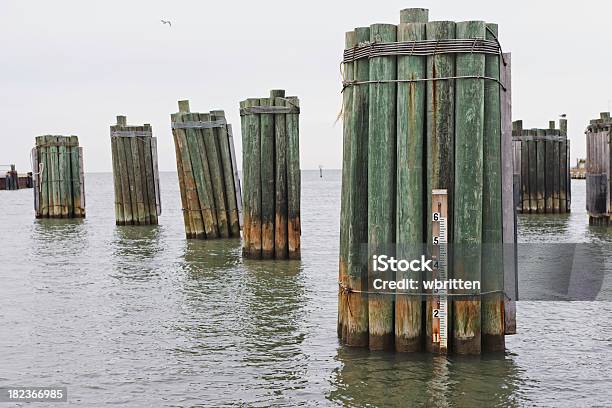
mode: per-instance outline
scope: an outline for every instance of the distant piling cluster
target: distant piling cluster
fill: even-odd
[[[141,126],[127,126],[126,116],[117,116],[117,123],[110,128],[115,204],[116,225],[158,225],[158,217],[161,213],[161,203],[157,154],[157,140],[152,135],[152,128],[148,123]]]
[[[85,218],[85,197],[83,163],[83,153],[76,136],[58,136],[48,135],[36,137],[36,144],[32,151],[32,157],[34,173],[34,184],[35,210],[37,218]]]
[[[563,213],[570,212],[571,206],[570,146],[570,142],[567,138],[567,119],[561,119],[557,130],[554,121],[549,121],[549,129],[523,129],[523,121],[513,121],[514,173],[519,180],[519,201],[517,207],[518,213]]]
[[[589,217],[589,225],[609,225],[611,214],[612,190],[611,186],[612,180],[610,156],[611,151],[610,147],[611,139],[612,120],[609,112],[602,112],[599,119],[591,120],[585,132],[586,136],[587,155],[586,162],[586,206]]]
[[[271,90],[269,98],[250,98],[240,102],[242,139],[244,190],[243,205],[244,214],[243,243],[243,256],[252,259],[299,259],[301,242],[300,201],[299,130],[299,99],[293,96],[285,97],[285,90]]]
[[[209,239],[224,238],[240,238],[241,207],[240,186],[236,164],[233,138],[231,125],[226,122],[224,110],[216,110],[206,113],[190,112],[189,101],[178,101],[179,112],[172,114],[171,118],[176,156],[184,223],[187,238]]]
[[[0,190],[15,190],[29,188],[33,188],[33,176],[31,172],[24,174],[20,174],[18,173],[14,164],[4,166],[0,166],[1,167],[7,167],[10,169],[5,172],[4,176],[0,176]]]
[[[512,259],[507,270],[502,262],[501,244],[515,242],[512,173],[510,82],[510,54],[502,54],[497,38],[498,25],[477,21],[428,21],[428,9],[406,9],[400,13],[400,24],[374,24],[369,27],[359,27],[346,34],[343,67],[343,161],[341,210],[338,335],[346,345],[407,352],[423,350],[441,351],[441,346],[434,332],[432,314],[437,303],[433,293],[421,294],[422,290],[408,290],[389,295],[376,292],[373,286],[374,278],[403,280],[404,273],[373,273],[370,258],[395,247],[397,259],[414,259],[423,247],[431,255],[434,239],[432,227],[432,193],[445,190],[448,197],[448,244],[458,248],[449,261],[448,278],[481,281],[483,295],[449,297],[448,326],[449,352],[465,354],[504,350],[504,334],[511,334],[515,328],[513,301],[504,301],[506,275],[515,273]],[[491,244],[493,250],[484,250],[483,244]],[[432,277],[412,274],[422,280]]]

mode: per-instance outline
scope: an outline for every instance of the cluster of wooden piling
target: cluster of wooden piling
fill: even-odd
[[[187,238],[209,239],[222,238],[239,238],[241,225],[240,187],[236,163],[231,125],[226,122],[224,110],[216,110],[206,113],[190,112],[189,101],[178,101],[179,112],[171,115],[172,129],[174,140],[185,229]]]
[[[374,293],[372,278],[401,279],[405,276],[373,274],[369,260],[391,247],[397,248],[397,258],[415,259],[423,249],[432,254],[432,192],[442,189],[448,191],[448,244],[470,249],[470,256],[456,252],[449,267],[449,278],[482,281],[483,296],[450,298],[449,335],[451,352],[470,354],[504,349],[504,335],[512,333],[514,326],[513,302],[504,302],[504,279],[506,271],[502,263],[501,244],[515,242],[512,167],[510,88],[510,54],[501,55],[497,40],[497,25],[478,21],[428,21],[428,9],[408,9],[401,12],[399,25],[379,24],[358,28],[346,34],[344,60],[343,118],[344,128],[339,273],[340,286],[339,297],[338,335],[346,345],[402,351],[439,350],[432,332],[433,297],[405,291],[391,296]],[[381,51],[366,58],[351,58],[376,47]],[[460,52],[444,43],[469,48]],[[481,244],[490,244],[495,250],[481,249]],[[469,52],[476,47],[485,51]]]
[[[156,225],[161,211],[161,203],[159,183],[159,175],[157,159],[157,147],[156,138],[152,137],[152,128],[148,123],[141,126],[127,126],[126,116],[117,116],[117,123],[110,127],[114,187],[116,225]]]
[[[299,155],[299,99],[293,96],[285,97],[285,90],[271,90],[269,98],[250,98],[240,102],[242,137],[244,190],[243,205],[244,213],[243,256],[252,259],[299,259],[301,227],[300,218],[300,178]]]
[[[612,190],[612,179],[610,159],[610,155],[612,151],[610,148],[612,123],[609,112],[602,112],[599,119],[591,120],[585,132],[586,136],[587,155],[586,164],[586,204],[590,225],[609,225],[611,214]]]
[[[570,149],[570,143],[567,137],[567,119],[560,119],[558,130],[554,121],[549,121],[549,129],[523,129],[523,124],[521,120],[513,121],[513,139],[514,173],[520,179],[519,196],[517,211],[521,213],[563,213],[570,212],[571,204]]]
[[[56,136],[48,135],[36,137],[36,144],[32,151],[32,157],[34,173],[34,182],[35,210],[37,218],[85,218],[85,194],[84,187],[83,154],[82,149],[79,145],[77,136]]]
[[[8,166],[10,169],[5,173],[4,177],[0,177],[0,190],[15,190],[29,188],[33,188],[33,178],[31,172],[24,174],[19,174],[16,170],[14,163]]]

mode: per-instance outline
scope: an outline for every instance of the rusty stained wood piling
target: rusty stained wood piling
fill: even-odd
[[[152,159],[158,154],[153,151],[155,144],[151,127],[148,123],[141,126],[129,126],[125,116],[117,116],[117,121],[115,125],[110,126],[110,133],[115,203],[115,216],[117,225],[158,225],[158,217],[161,213],[161,205],[159,191],[159,173],[156,162]],[[131,201],[134,195],[137,201]]]
[[[290,96],[286,97],[284,90],[271,90],[269,98],[250,98],[240,102],[243,155],[244,192],[242,207],[244,215],[243,257],[253,259],[300,259],[300,236],[301,232],[300,217],[299,125],[299,101],[297,97]]]
[[[32,151],[34,167],[33,172],[36,176],[36,182],[34,183],[35,205],[36,218],[85,218],[85,210],[84,182],[82,152],[76,136],[61,136],[48,135],[35,137],[35,146]]]
[[[488,289],[487,295],[453,292],[449,298],[449,352],[468,354],[504,350],[504,335],[515,333],[516,243],[515,213],[519,203],[514,199],[513,184],[520,174],[513,175],[513,157],[521,157],[523,146],[512,145],[510,86],[510,55],[498,53],[497,25],[478,21],[457,23],[450,21],[428,21],[427,9],[402,9],[399,26],[379,24],[370,26],[370,34],[361,40],[359,27],[346,35],[343,69],[343,148],[338,327],[338,336],[346,345],[401,351],[429,350],[443,353],[432,331],[433,293],[408,289],[377,290],[373,284],[373,278],[400,281],[405,277],[431,279],[431,275],[374,271],[372,256],[385,254],[401,259],[432,254],[432,191],[443,189],[448,191],[449,278],[479,281]],[[497,49],[464,53],[434,49],[423,51],[432,40],[437,44],[472,40]],[[508,303],[504,298],[505,291],[514,291]],[[363,201],[367,202],[367,216],[363,215]],[[359,95],[366,95],[366,103],[361,102]],[[367,148],[360,146],[364,139],[368,142]],[[359,74],[365,65],[366,76]],[[533,153],[537,158],[537,148],[534,144]],[[525,157],[530,154],[525,143]]]
[[[227,124],[223,110],[215,110],[208,113],[191,112],[188,100],[178,101],[179,112],[171,114],[171,120],[176,156],[184,224],[187,238],[207,239],[228,238],[240,238],[240,218],[239,213],[240,205],[237,201],[240,196],[240,183],[237,179],[231,126]]]
[[[554,121],[550,121],[547,129],[523,129],[521,121],[515,121],[512,134],[513,138],[514,151],[521,154],[514,154],[514,165],[520,175],[519,199],[518,212],[528,214],[563,213],[570,212],[571,207],[570,190],[570,171],[568,163],[569,147],[569,142],[567,138],[567,119],[560,119],[558,129]]]
[[[591,120],[585,131],[587,151],[586,166],[586,208],[589,215],[589,225],[596,226],[606,226],[610,225],[612,196],[611,157],[610,141],[611,137],[612,121],[609,112],[602,112],[599,119],[595,119]]]

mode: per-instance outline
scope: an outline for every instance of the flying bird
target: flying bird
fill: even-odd
[[[172,24],[171,21],[167,20],[162,20],[164,19],[160,20],[162,24],[168,24],[171,28]]]

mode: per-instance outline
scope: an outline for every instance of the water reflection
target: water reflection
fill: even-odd
[[[447,357],[428,354],[405,354],[370,352],[366,350],[339,347],[336,358],[342,365],[334,371],[331,381],[334,388],[327,397],[331,401],[348,406],[416,406],[439,407],[511,407],[519,405],[521,380],[520,373],[510,355],[469,358]]]
[[[287,393],[306,387],[307,356],[303,352],[302,345],[307,335],[304,323],[304,306],[306,299],[303,273],[300,261],[252,261],[244,260],[243,297],[240,302],[241,309],[240,318],[242,330],[241,336],[245,352],[242,361],[242,368],[254,374],[253,383],[249,387],[253,394],[241,399],[242,403],[270,402],[270,398],[277,401],[283,400]]]
[[[32,246],[32,260],[47,260],[59,259],[63,256],[69,259],[76,255],[80,254],[88,249],[89,238],[85,224],[84,219],[36,219],[33,224],[31,236]]]
[[[160,236],[160,226],[117,226],[115,230],[110,245],[112,253],[112,260],[113,276],[117,278],[127,278],[137,280],[147,279],[151,277],[159,275],[160,260],[156,258],[164,248]]]

